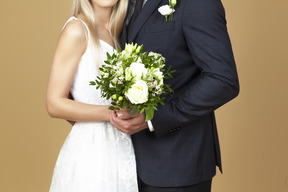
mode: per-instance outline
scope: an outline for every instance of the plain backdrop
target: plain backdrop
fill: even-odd
[[[288,192],[288,154],[287,105],[288,91],[287,87],[288,79],[288,54],[287,47],[288,43],[287,0],[222,0],[226,10],[228,26],[239,74],[241,90],[237,98],[216,111],[220,141],[222,152],[224,171],[223,176],[218,172],[213,181],[213,192]],[[47,114],[45,106],[45,94],[49,72],[59,33],[63,25],[70,16],[72,0],[58,0],[40,1],[36,0],[16,1],[2,1],[0,3],[1,10],[0,15],[0,63],[0,91],[0,191],[7,192],[43,192],[49,190],[53,169],[60,149],[71,128],[69,124],[63,120],[51,119]]]

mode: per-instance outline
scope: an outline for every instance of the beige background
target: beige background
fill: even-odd
[[[288,53],[287,49],[288,41],[288,25],[287,0],[222,0],[226,10],[228,25],[239,73],[241,88],[240,96],[217,111],[218,127],[222,150],[224,169],[224,175],[218,173],[213,182],[213,192],[288,192],[288,154],[287,105],[288,91],[287,87],[288,79]],[[45,107],[45,91],[51,62],[59,33],[63,25],[70,15],[72,0],[60,0],[39,1],[35,0],[17,1],[2,1],[0,3],[1,10],[0,31],[0,54],[1,58],[0,81],[1,92],[0,99],[0,191],[11,192],[41,192],[48,191],[54,166],[60,149],[66,137],[70,130],[70,126],[65,121],[48,118]]]

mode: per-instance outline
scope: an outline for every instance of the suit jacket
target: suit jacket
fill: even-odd
[[[178,0],[175,9],[173,20],[166,22],[164,17],[159,13],[158,8],[163,5],[168,4],[168,0],[148,0],[134,24],[131,34],[127,35],[127,28],[125,24],[120,40],[123,47],[125,42],[132,43],[144,44],[144,51],[151,51],[160,53],[167,59],[166,68],[170,65],[176,72],[173,79],[164,82],[170,84],[175,93],[172,97],[167,96],[164,106],[159,106],[152,121],[155,132],[151,132],[147,129],[132,136],[136,156],[138,176],[147,184],[160,187],[175,187],[191,185],[210,179],[215,175],[217,165],[222,172],[219,144],[214,113],[216,109],[238,95],[239,87],[236,68],[232,50],[226,26],[225,12],[220,0]]]

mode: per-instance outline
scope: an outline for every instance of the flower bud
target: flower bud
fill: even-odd
[[[125,44],[125,51],[129,53],[131,53],[133,50],[133,45],[129,44]]]
[[[113,100],[116,100],[117,99],[117,95],[115,93],[112,97]]]
[[[130,71],[130,69],[128,66],[125,71],[125,79],[126,81],[130,81],[132,79],[132,75]]]
[[[134,52],[135,51],[137,47],[137,42],[133,47],[133,43],[132,46],[132,51]]]
[[[139,46],[138,46],[136,50],[136,54],[140,53],[143,49],[143,45]]]
[[[174,7],[177,3],[177,1],[175,0],[170,0],[170,5]]]

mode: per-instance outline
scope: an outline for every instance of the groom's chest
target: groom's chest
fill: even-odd
[[[181,11],[184,5],[184,0],[177,0],[177,5],[174,12],[172,21],[166,21],[166,18],[158,11],[159,7],[160,7],[169,3],[169,0],[161,0],[157,7],[153,7],[153,12],[149,14],[149,15],[145,21],[141,21],[143,22],[140,29],[137,34],[133,40],[133,42],[144,45],[144,51],[150,51],[161,52],[170,47],[186,46],[185,39],[183,32],[182,19],[182,15]],[[154,0],[147,0],[152,1]]]

